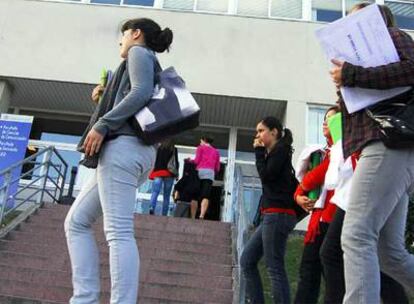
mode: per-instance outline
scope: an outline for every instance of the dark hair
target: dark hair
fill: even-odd
[[[171,139],[167,139],[165,140],[161,143],[159,148],[162,148],[168,150],[173,150],[175,146],[174,143],[175,142]]]
[[[122,25],[121,30],[122,33],[130,29],[135,30],[139,29],[143,32],[145,43],[150,49],[156,52],[162,53],[166,50],[169,51],[169,48],[173,40],[173,33],[168,27],[161,31],[161,27],[157,23],[150,19],[146,18],[139,18],[137,19],[131,19],[127,21]]]
[[[393,14],[391,10],[388,6],[384,5],[379,5],[380,10],[387,27],[396,27],[397,25]]]
[[[334,105],[330,107],[326,110],[324,117],[325,120],[326,118],[326,114],[327,116],[328,112],[332,111],[336,111],[334,112],[339,113],[340,111],[340,109],[338,105]]]
[[[384,5],[378,5],[379,8],[385,23],[387,27],[396,27],[396,24],[394,16],[390,8]],[[367,2],[362,2],[353,6],[351,10],[358,9],[356,10],[362,9],[372,4],[373,3]]]
[[[215,141],[214,140],[212,137],[204,135],[204,136],[201,137],[201,141],[202,140],[207,143],[211,144]]]
[[[261,121],[262,124],[271,130],[275,129],[278,131],[277,140],[282,144],[289,150],[289,154],[292,155],[294,150],[292,146],[293,142],[293,136],[291,130],[287,128],[284,128],[280,120],[275,117],[271,116],[268,116]]]

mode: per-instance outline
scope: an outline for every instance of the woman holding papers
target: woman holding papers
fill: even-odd
[[[146,178],[155,161],[156,147],[145,145],[128,123],[128,119],[145,106],[153,93],[156,60],[155,52],[162,52],[168,49],[172,41],[173,35],[170,29],[161,30],[158,24],[148,18],[130,20],[124,23],[121,30],[120,55],[124,59],[108,84],[80,144],[83,148],[87,158],[95,156],[97,161],[95,174],[81,191],[71,208],[65,220],[65,229],[72,269],[73,294],[70,304],[91,303],[100,303],[100,271],[99,254],[91,225],[103,214],[103,223],[106,240],[109,246],[111,286],[111,304],[133,304],[137,302],[139,266],[138,250],[134,236],[134,212],[136,189]]]
[[[279,120],[274,117],[268,117],[259,122],[256,128],[257,133],[253,145],[255,149],[257,170],[261,180],[263,191],[260,204],[261,209],[262,221],[247,243],[242,253],[240,260],[241,269],[246,281],[246,303],[264,303],[264,298],[260,275],[257,267],[259,260],[263,257],[271,282],[271,293],[274,303],[290,304],[290,293],[287,275],[284,264],[284,259],[288,235],[296,225],[296,215],[294,208],[293,194],[297,185],[291,162],[293,150],[292,145],[293,140],[291,131],[283,127]]]
[[[317,303],[319,295],[322,272],[322,266],[319,254],[320,248],[336,209],[336,205],[329,203],[334,191],[326,189],[324,183],[325,177],[330,161],[330,148],[332,144],[332,138],[327,123],[328,118],[336,114],[340,110],[336,105],[328,109],[325,115],[323,126],[323,134],[327,141],[327,145],[322,152],[323,158],[321,163],[304,175],[294,194],[295,201],[303,208],[308,211],[312,211],[304,241],[305,244],[301,262],[298,287],[295,300],[296,304],[313,303]],[[318,206],[314,208],[315,204],[315,200],[310,198],[309,192],[317,189],[321,189],[318,201]],[[307,152],[308,162],[312,154]],[[297,174],[303,175],[297,169]]]
[[[345,158],[357,151],[362,152],[352,180],[348,209],[345,215],[342,233],[342,246],[344,257],[346,292],[344,302],[348,304],[361,303],[380,303],[380,269],[404,285],[410,291],[414,286],[414,256],[407,252],[404,242],[404,235],[409,194],[414,184],[414,148],[400,149],[391,149],[386,147],[381,140],[381,133],[363,109],[350,115],[344,106],[343,113],[343,152]],[[355,87],[373,89],[389,89],[409,86],[410,90],[381,103],[393,102],[407,103],[414,98],[414,41],[409,35],[394,26],[391,12],[385,7],[380,7],[390,35],[400,58],[398,62],[375,67],[365,68],[334,59],[331,74],[334,83],[339,87]],[[357,5],[353,11],[361,9],[364,5]]]

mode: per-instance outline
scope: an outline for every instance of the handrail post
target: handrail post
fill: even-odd
[[[52,150],[51,148],[47,148],[43,157],[41,170],[40,171],[40,176],[42,176],[42,179],[40,180],[41,190],[39,193],[38,198],[37,196],[36,204],[43,204],[43,202],[44,192],[46,187],[50,163],[52,154]]]
[[[64,170],[63,177],[61,177],[62,181],[61,184],[59,197],[58,201],[59,203],[62,199],[64,190],[65,182],[66,175],[68,170],[68,166],[63,166]]]
[[[12,176],[12,175],[11,171],[9,171],[5,174],[3,182],[4,187],[0,190],[0,228],[3,221],[4,210],[5,210],[7,202],[10,183]]]

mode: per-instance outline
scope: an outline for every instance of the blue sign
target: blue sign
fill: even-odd
[[[1,114],[0,119],[0,171],[1,171],[24,159],[25,154],[28,143],[33,117],[28,116],[5,114]],[[14,205],[15,197],[14,197],[18,189],[19,179],[21,173],[22,165],[13,169],[11,179],[10,181],[15,181],[9,185],[7,194],[6,209],[12,208]],[[0,194],[4,189],[4,181],[5,175],[0,176]],[[1,200],[0,204],[2,204]]]

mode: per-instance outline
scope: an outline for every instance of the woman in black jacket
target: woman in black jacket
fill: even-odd
[[[256,155],[256,165],[262,184],[263,191],[260,209],[262,216],[262,221],[244,248],[240,261],[242,272],[246,281],[246,303],[264,303],[263,290],[257,265],[262,256],[271,281],[273,303],[290,303],[290,296],[288,280],[284,265],[285,250],[288,236],[295,226],[296,222],[296,214],[294,208],[293,194],[297,183],[291,163],[292,153],[292,134],[290,130],[283,127],[279,120],[274,117],[267,117],[257,124],[256,129],[257,133],[253,144]]]
[[[155,214],[155,211],[158,197],[161,191],[161,188],[163,188],[163,202],[161,215],[166,216],[169,208],[171,191],[174,183],[174,179],[178,177],[179,164],[178,157],[178,153],[177,149],[174,144],[171,140],[165,140],[160,146],[157,151],[156,159],[154,167],[150,175],[149,174],[149,179],[153,180],[151,197],[150,204],[150,214]]]

